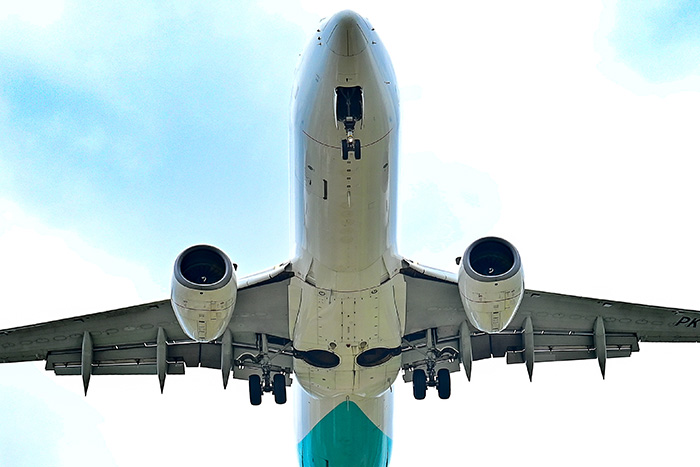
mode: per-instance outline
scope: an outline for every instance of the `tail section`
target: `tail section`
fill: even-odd
[[[302,390],[300,409],[307,412],[301,419],[302,426],[299,434],[301,439],[298,445],[300,467],[384,467],[388,465],[391,452],[391,422],[393,407],[393,394],[390,390],[375,398],[359,398],[355,396],[327,399],[317,399],[307,394]]]

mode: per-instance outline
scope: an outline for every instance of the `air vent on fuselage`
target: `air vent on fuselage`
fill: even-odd
[[[401,354],[401,346],[394,348],[386,348],[380,347],[367,350],[358,355],[356,359],[357,364],[363,367],[375,367],[387,362],[392,358]]]
[[[326,350],[314,349],[315,350],[302,351],[294,350],[294,357],[302,360],[310,365],[319,368],[329,369],[338,366],[340,363],[340,358],[335,354]]]

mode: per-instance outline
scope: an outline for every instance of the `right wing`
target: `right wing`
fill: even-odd
[[[202,367],[222,369],[225,385],[232,370],[234,377],[245,379],[252,373],[261,373],[260,359],[263,343],[273,354],[274,371],[285,373],[287,386],[292,383],[290,378],[292,363],[288,311],[287,287],[293,275],[287,262],[275,268],[243,279],[239,287],[237,303],[227,332],[219,340],[209,343],[194,342],[184,334],[172,309],[170,300],[166,300],[38,324],[0,330],[0,363],[46,360],[46,369],[61,375],[82,375],[86,392],[90,374],[158,374],[163,385],[166,374],[184,374],[185,367]]]

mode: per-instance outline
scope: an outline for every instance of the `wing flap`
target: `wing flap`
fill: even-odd
[[[157,370],[156,363],[152,364],[126,365],[93,366],[92,371],[92,375],[157,375]],[[68,375],[77,376],[81,375],[81,370],[80,365],[76,366],[60,366],[54,368],[55,374],[61,376]],[[175,374],[180,375],[185,374],[185,366],[181,363],[172,363],[167,365],[167,375],[173,375]]]
[[[130,348],[116,347],[94,349],[91,364],[93,374],[123,375],[128,374],[157,374],[157,346],[153,343]],[[184,374],[186,366],[191,367],[200,366],[203,360],[202,348],[206,345],[192,343],[188,344],[169,344],[166,350],[167,374]],[[82,351],[78,348],[70,351],[50,352],[46,359],[45,370],[53,371],[58,375],[81,375]]]
[[[566,361],[598,358],[594,335],[569,335],[541,334],[534,336],[534,350],[535,362]],[[606,334],[606,352],[607,358],[626,357],[639,350],[638,342],[634,335],[618,335]],[[524,344],[506,349],[507,364],[525,363],[524,350]]]

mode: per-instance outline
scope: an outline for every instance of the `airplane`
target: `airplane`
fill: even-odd
[[[697,341],[698,312],[567,296],[525,289],[521,259],[515,247],[501,238],[487,237],[472,243],[461,257],[457,276],[415,263],[399,255],[395,248],[399,121],[397,85],[386,50],[368,22],[352,12],[341,12],[323,23],[302,60],[293,100],[292,161],[297,252],[293,259],[261,273],[237,280],[235,264],[215,246],[197,245],[186,250],[175,261],[171,299],[118,310],[0,331],[1,361],[47,360],[47,368],[58,374],[81,375],[86,394],[92,374],[155,374],[163,391],[167,374],[183,374],[186,366],[220,369],[225,388],[230,378],[248,380],[250,403],[260,405],[264,393],[271,393],[276,403],[285,404],[293,376],[299,387],[299,465],[388,465],[392,442],[392,386],[401,370],[416,399],[426,398],[428,388],[436,388],[439,399],[451,396],[450,374],[462,368],[470,379],[473,360],[505,356],[509,363],[524,363],[530,378],[538,361],[596,359],[604,377],[607,358],[627,356],[638,350],[638,341]]]

